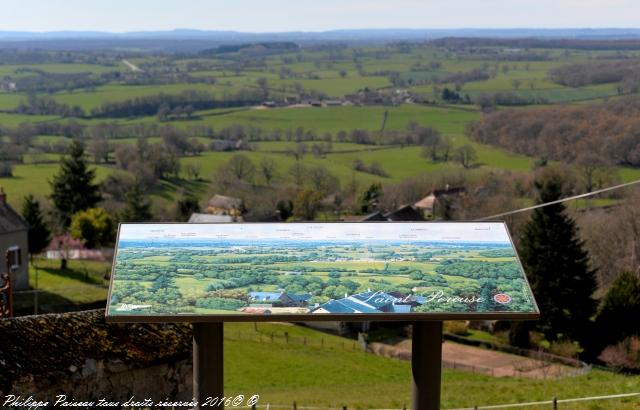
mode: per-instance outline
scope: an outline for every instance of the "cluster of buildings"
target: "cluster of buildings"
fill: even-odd
[[[447,185],[442,189],[434,189],[426,196],[413,204],[406,205],[391,211],[382,211],[378,210],[363,217],[357,217],[354,221],[370,222],[381,221],[424,221],[431,220],[444,213],[449,205],[450,199],[466,192],[464,187],[451,187]],[[277,212],[268,217],[255,220],[247,218],[247,211],[242,200],[243,199],[215,194],[208,202],[204,212],[192,214],[188,222],[193,223],[216,223],[239,222],[284,222]]]
[[[364,88],[352,94],[345,95],[343,99],[300,99],[294,96],[287,97],[280,101],[265,101],[259,108],[280,108],[284,107],[297,108],[323,107],[377,105],[391,105],[410,104],[422,102],[422,98],[418,95],[406,89],[374,89]]]

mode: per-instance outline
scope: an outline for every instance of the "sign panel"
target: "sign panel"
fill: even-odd
[[[385,320],[504,319],[533,319],[538,317],[538,310],[505,224],[461,222],[400,222],[388,223],[240,223],[216,224],[120,224],[106,314],[107,320],[126,322],[155,321],[234,321]]]

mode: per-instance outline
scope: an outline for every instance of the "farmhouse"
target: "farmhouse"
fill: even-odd
[[[437,213],[442,213],[447,206],[446,200],[452,196],[457,196],[465,193],[465,187],[451,187],[447,184],[444,189],[434,189],[426,196],[413,205],[422,215],[426,219],[433,219]]]
[[[7,202],[7,197],[2,188],[0,188],[0,253],[1,259],[0,272],[5,272],[4,256],[8,251],[11,255],[11,260],[15,260],[11,275],[12,288],[15,290],[23,290],[28,288],[28,235],[29,225]]]
[[[209,200],[207,206],[206,213],[216,215],[229,215],[235,217],[239,217],[243,215],[246,211],[242,200],[238,198],[220,195],[216,194]]]

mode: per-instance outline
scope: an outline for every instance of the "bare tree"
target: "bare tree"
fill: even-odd
[[[261,159],[259,165],[259,169],[266,183],[266,185],[270,185],[271,182],[274,178],[276,174],[276,164],[274,160],[267,157]]]
[[[264,98],[267,98],[269,94],[268,86],[268,82],[267,78],[263,77],[259,77],[256,81],[256,83],[262,94]]]
[[[304,179],[306,175],[307,171],[306,167],[299,162],[296,162],[293,166],[289,168],[288,173],[293,177],[294,181],[297,186],[302,186],[304,182]]]
[[[256,168],[252,161],[246,156],[241,154],[233,156],[226,164],[233,176],[239,181],[252,182],[256,172]]]
[[[200,171],[201,171],[200,165],[191,163],[193,164],[190,164],[186,165],[185,169],[189,178],[190,178],[194,180],[198,180],[200,175]]]
[[[603,156],[592,150],[584,150],[579,153],[575,162],[583,183],[585,192],[589,192],[602,186],[602,182],[610,177],[608,170],[608,165],[605,161]]]
[[[305,143],[299,142],[301,143],[296,144],[295,148],[289,150],[288,153],[293,156],[295,157],[296,161],[298,161],[303,158],[306,154],[308,150],[307,151],[307,146]]]
[[[89,145],[89,150],[93,156],[96,164],[102,161],[105,163],[109,163],[109,155],[111,151],[111,146],[106,138],[94,138]]]
[[[466,144],[461,146],[456,149],[456,158],[461,164],[465,168],[469,168],[472,164],[477,158],[477,154],[475,149],[470,144]]]
[[[512,86],[514,90],[518,90],[520,87],[522,83],[522,81],[518,79],[514,79],[513,81],[512,79]]]
[[[318,166],[310,169],[307,173],[307,177],[313,190],[324,196],[328,194],[333,191],[337,191],[339,188],[339,181],[336,177],[332,175],[326,167],[322,166]]]

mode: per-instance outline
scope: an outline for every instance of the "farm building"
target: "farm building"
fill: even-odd
[[[384,215],[388,221],[424,221],[424,219],[420,212],[419,212],[412,206],[408,205],[400,208],[392,212],[390,212]]]
[[[86,248],[82,240],[71,237],[69,234],[64,234],[53,237],[45,253],[47,259],[65,259],[94,260],[103,261],[108,260],[112,257],[113,251],[110,249],[90,249]]]
[[[0,266],[0,273],[5,271],[4,257],[7,252],[12,254],[12,260],[15,261],[11,275],[12,288],[15,290],[23,290],[28,288],[28,235],[29,225],[7,202],[7,196],[0,187],[0,248],[2,263]]]
[[[194,213],[189,217],[188,223],[217,223],[238,222],[242,222],[242,218],[240,217],[235,218],[230,215],[207,214],[199,213]]]
[[[466,192],[464,187],[455,187],[451,188],[448,184],[444,189],[434,189],[426,196],[414,204],[414,208],[421,212],[423,217],[426,219],[433,219],[438,214],[443,213],[448,205],[447,202],[447,198],[460,195]]]
[[[239,217],[243,215],[246,211],[242,200],[238,198],[230,197],[216,194],[209,200],[206,209],[206,213],[216,215],[229,215],[235,217]]]
[[[420,212],[410,205],[406,205],[396,210],[391,212],[383,213],[379,211],[376,211],[364,217],[359,221],[366,222],[374,222],[381,221],[379,222],[394,221],[423,221],[425,220]]]

